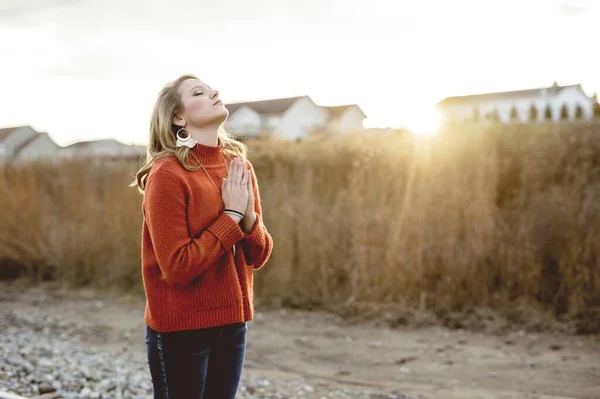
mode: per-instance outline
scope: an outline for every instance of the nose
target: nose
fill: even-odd
[[[218,97],[219,93],[219,91],[217,90],[212,90],[211,98],[213,98],[213,99],[217,97]]]

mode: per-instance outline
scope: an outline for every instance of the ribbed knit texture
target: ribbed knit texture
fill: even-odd
[[[263,224],[259,190],[255,174],[250,162],[246,161],[246,169],[250,169],[253,183],[255,211],[259,215],[251,232],[245,233],[235,221],[223,212],[224,207],[221,196],[202,168],[192,171],[186,171],[173,156],[159,161],[153,166],[148,176],[143,203],[142,250],[141,255],[142,275],[146,296],[145,322],[154,330],[164,332],[204,328],[252,320],[254,315],[253,302],[253,272],[263,266],[271,255],[273,244],[272,238]],[[217,187],[221,190],[222,178],[227,176],[225,164],[229,167],[230,160],[223,157],[221,145],[211,146],[196,144],[191,151],[202,163]],[[232,249],[235,245],[235,257]]]

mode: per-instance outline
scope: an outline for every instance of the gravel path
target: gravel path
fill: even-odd
[[[304,398],[423,399],[600,399],[600,339],[596,337],[575,336],[550,328],[545,332],[528,332],[516,329],[497,332],[479,333],[436,327],[393,329],[371,325],[349,325],[331,314],[280,309],[256,313],[255,319],[249,323],[246,358],[238,399]],[[151,385],[144,345],[143,301],[91,293],[51,291],[39,288],[23,289],[0,282],[0,391],[47,399],[88,398],[151,399]]]
[[[63,314],[44,315],[43,303],[57,302],[50,296],[36,294],[28,298],[34,306],[39,305],[40,315],[23,305],[24,298],[20,295],[5,292],[0,298],[0,391],[18,394],[27,397],[54,398],[88,398],[101,399],[152,398],[151,385],[144,348],[132,339],[132,332],[127,330],[117,332],[106,326],[92,324],[85,320],[73,321],[78,315],[67,308],[68,318]],[[396,398],[413,398],[399,394],[387,394],[371,390],[367,392],[362,388],[332,387],[330,382],[324,381],[309,382],[296,378],[283,378],[279,375],[273,378],[254,377],[245,372],[237,397],[242,399],[259,398],[366,398],[373,399]],[[102,302],[79,301],[78,311],[98,310],[103,307]],[[115,335],[121,344],[114,344]],[[15,306],[17,297],[20,305]]]

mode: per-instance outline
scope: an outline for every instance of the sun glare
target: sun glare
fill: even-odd
[[[436,109],[432,107],[431,109],[426,109],[420,112],[415,112],[407,122],[407,127],[417,136],[433,136],[437,134],[439,130],[440,126],[441,119],[439,113]]]

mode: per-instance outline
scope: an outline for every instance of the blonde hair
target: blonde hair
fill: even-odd
[[[151,169],[157,160],[173,155],[186,170],[195,170],[200,167],[200,163],[188,146],[176,147],[176,140],[175,133],[180,127],[173,123],[174,116],[180,111],[182,106],[181,97],[177,90],[183,81],[190,79],[199,79],[193,75],[183,75],[174,81],[166,84],[160,92],[154,106],[150,122],[149,139],[145,164],[139,170],[136,174],[136,180],[129,185],[136,188],[143,194],[145,189],[147,177]],[[237,157],[246,158],[247,150],[246,145],[236,140],[221,126],[218,131],[218,135],[222,148],[223,155],[230,158]],[[190,164],[190,152],[198,162],[194,164]]]

